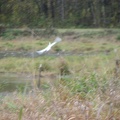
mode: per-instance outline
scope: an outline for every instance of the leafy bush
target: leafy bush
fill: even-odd
[[[58,67],[61,75],[65,75],[70,74],[70,71],[67,63],[64,59],[60,59]]]

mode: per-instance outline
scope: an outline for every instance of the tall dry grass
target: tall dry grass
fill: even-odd
[[[0,112],[1,120],[119,120],[120,116],[120,110],[119,112],[120,104],[120,96],[119,94],[120,90],[119,86],[120,84],[119,79],[114,77],[110,79],[111,78],[104,78],[104,80],[100,80],[99,76],[94,76],[93,75],[86,77],[83,82],[79,78],[73,77],[65,78],[65,76],[60,79],[56,79],[56,84],[51,84],[49,88],[45,90],[43,89],[37,90],[33,90],[28,93],[24,94],[20,93],[17,92],[12,94],[11,96],[7,96],[0,100]],[[95,80],[96,78],[97,82],[96,84]],[[97,87],[94,86],[97,85]]]

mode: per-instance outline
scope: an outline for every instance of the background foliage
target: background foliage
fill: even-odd
[[[73,27],[120,27],[120,0],[1,0],[0,3],[0,24],[9,26],[10,27],[22,27],[26,26],[33,27],[37,27],[42,28],[50,26],[57,27],[68,27],[66,28]]]

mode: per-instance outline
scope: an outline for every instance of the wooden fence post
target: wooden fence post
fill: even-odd
[[[39,73],[38,78],[37,87],[40,88],[41,84],[41,74],[42,68],[42,64],[40,64],[39,67]]]
[[[120,77],[120,59],[117,59],[115,63],[116,63],[115,73],[115,77],[118,78]]]

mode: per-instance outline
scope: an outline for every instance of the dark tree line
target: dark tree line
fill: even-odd
[[[0,24],[2,24],[16,27],[17,26],[30,26],[45,27],[49,26],[60,27],[120,27],[120,0],[0,0]]]

